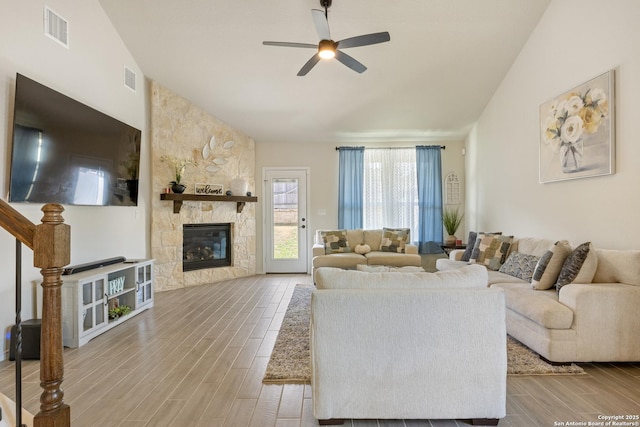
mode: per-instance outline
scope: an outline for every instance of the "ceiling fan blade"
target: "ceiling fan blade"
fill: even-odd
[[[345,39],[338,42],[338,48],[347,48],[363,46],[381,43],[390,41],[390,36],[388,32],[378,32],[380,33],[375,33],[353,37]]]
[[[276,46],[289,47],[308,48],[312,48],[317,49],[319,45],[315,44],[302,43],[288,42],[263,41],[263,45]]]
[[[316,9],[312,9],[312,15],[315,27],[319,37],[322,40],[331,40],[329,27],[328,23],[327,18],[324,11]]]
[[[318,54],[316,54],[310,58],[304,65],[297,74],[297,76],[304,76],[319,62],[321,58]]]
[[[342,63],[353,70],[359,73],[363,73],[367,68],[367,67],[347,54],[338,50],[336,50],[335,58]]]

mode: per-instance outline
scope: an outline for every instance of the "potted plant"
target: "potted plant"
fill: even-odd
[[[172,191],[175,193],[183,193],[187,187],[181,183],[181,178],[185,171],[187,165],[192,165],[197,166],[196,162],[190,159],[180,159],[173,156],[163,156],[159,159],[163,162],[167,162],[171,164],[174,170],[175,175],[175,180],[171,181],[172,187]]]
[[[126,305],[121,305],[123,306],[117,306],[109,309],[108,314],[109,315],[109,319],[113,320],[117,320],[119,317],[124,316],[130,313],[131,312],[131,308],[130,307]]]
[[[455,245],[457,238],[455,234],[461,223],[464,215],[460,213],[458,208],[454,209],[444,209],[442,217],[443,225],[448,235],[445,240],[445,244],[450,245]]]

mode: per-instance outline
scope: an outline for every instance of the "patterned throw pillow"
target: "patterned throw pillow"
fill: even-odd
[[[471,256],[470,262],[484,265],[491,270],[498,270],[505,261],[513,240],[513,236],[506,236],[491,234],[478,233]]]
[[[571,248],[567,240],[561,240],[563,241],[558,241],[541,257],[536,266],[531,280],[532,288],[538,290],[546,290],[552,288],[555,284],[564,262],[566,258],[571,252]]]
[[[322,231],[321,235],[325,248],[325,254],[342,253],[346,253],[351,252],[351,250],[347,240],[347,230],[334,230],[332,231]]]
[[[532,278],[535,268],[540,258],[536,256],[513,251],[508,257],[504,264],[499,268],[499,272],[505,273],[517,278],[530,282]]]
[[[596,271],[598,259],[591,242],[586,242],[575,248],[567,257],[562,267],[556,283],[556,289],[559,293],[562,287],[571,283],[591,283]]]
[[[470,230],[465,251],[462,256],[460,260],[463,261],[470,261],[472,252],[477,238],[478,233]],[[492,232],[490,233],[481,233],[484,234],[491,234],[500,235],[503,233],[501,232]]]
[[[384,252],[390,252],[405,253],[405,245],[409,243],[410,239],[410,229],[406,228],[400,228],[396,229],[390,228],[383,228],[380,250]]]

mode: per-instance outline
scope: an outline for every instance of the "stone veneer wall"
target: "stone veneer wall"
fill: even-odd
[[[197,162],[197,166],[188,165],[181,181],[187,185],[186,193],[194,193],[194,183],[222,184],[225,192],[229,187],[230,181],[238,177],[247,179],[249,191],[255,192],[255,145],[252,139],[235,130],[174,93],[155,82],[151,82],[151,159],[152,171],[151,254],[155,261],[155,290],[160,291],[209,283],[256,274],[256,246],[255,203],[246,203],[242,213],[236,213],[236,202],[212,202],[184,201],[180,214],[174,214],[172,201],[160,201],[160,194],[174,177],[171,165],[160,160],[163,155],[170,155],[184,159],[191,159]],[[182,225],[189,223],[221,223],[232,222],[233,254],[232,266],[186,272],[182,272]],[[203,159],[202,151],[213,135],[217,141],[211,155],[207,160]],[[213,158],[223,163],[217,172],[208,172],[205,167],[214,165]],[[226,141],[235,141],[231,148],[222,147]]]

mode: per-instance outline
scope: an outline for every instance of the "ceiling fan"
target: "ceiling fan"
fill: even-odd
[[[367,68],[361,63],[349,55],[338,49],[363,46],[381,43],[390,41],[390,36],[388,32],[373,33],[364,35],[347,38],[336,42],[331,39],[328,22],[328,8],[332,5],[332,0],[320,0],[320,4],[325,10],[312,9],[312,16],[314,24],[321,41],[317,44],[286,42],[264,41],[262,45],[292,47],[317,49],[317,53],[310,58],[304,65],[297,74],[299,76],[304,76],[322,59],[328,59],[335,58],[346,66],[359,73],[364,72]]]

